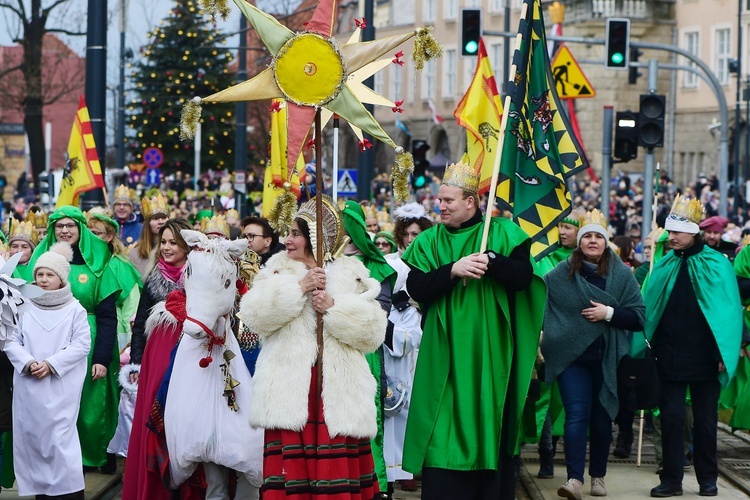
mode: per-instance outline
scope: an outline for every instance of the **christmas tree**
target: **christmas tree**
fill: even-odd
[[[134,64],[133,79],[137,96],[129,106],[129,122],[132,132],[129,143],[138,162],[142,161],[144,149],[157,146],[164,154],[164,165],[168,170],[181,169],[194,165],[194,143],[179,141],[179,125],[181,110],[185,101],[195,95],[210,95],[231,86],[234,75],[229,72],[228,65],[232,60],[231,54],[220,46],[227,42],[201,13],[195,0],[177,2],[169,15],[148,36],[150,43],[140,49],[142,57],[140,62]],[[233,165],[234,143],[234,107],[232,103],[212,105],[204,110],[201,120],[202,133],[201,165],[205,168],[221,169]]]

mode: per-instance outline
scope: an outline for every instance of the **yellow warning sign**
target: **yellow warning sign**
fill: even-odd
[[[562,45],[558,50],[551,64],[552,74],[560,99],[586,98],[594,97],[596,94],[593,87],[583,72],[567,46]]]

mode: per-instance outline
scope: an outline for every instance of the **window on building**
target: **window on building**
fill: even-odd
[[[457,19],[458,5],[458,0],[444,0],[444,9],[443,18],[447,21],[454,21]]]
[[[504,57],[503,44],[501,43],[491,45],[489,54],[490,60],[495,77],[496,82],[499,90],[503,88],[505,82],[504,69]],[[512,50],[510,54],[512,57]]]
[[[494,13],[499,13],[503,12],[505,8],[506,0],[491,0],[490,10]]]
[[[471,83],[473,78],[474,73],[476,68],[477,61],[477,57],[464,57],[463,60],[464,67],[463,70],[463,77],[462,88],[467,89]]]
[[[422,74],[422,81],[421,96],[422,100],[434,99],[436,95],[436,61],[433,59],[425,64]]]
[[[390,98],[394,101],[403,99],[402,78],[402,67],[398,65],[395,64],[391,65],[390,86]]]
[[[715,56],[716,66],[715,71],[719,82],[723,85],[728,84],[729,80],[728,61],[731,56],[731,44],[730,42],[731,28],[716,29],[715,36],[715,48],[716,58]]]
[[[456,62],[457,53],[456,49],[445,49],[442,61],[443,74],[442,77],[442,97],[448,99],[454,99],[456,95],[456,87],[457,71]]]
[[[436,8],[437,0],[423,0],[423,22],[434,22],[436,18]]]
[[[415,22],[415,2],[411,1],[405,2],[398,2],[398,5],[393,4],[390,8],[391,26],[413,25]]]
[[[384,76],[382,71],[378,71],[374,76],[373,89],[376,93],[383,95],[384,87]]]
[[[693,55],[698,56],[699,54],[699,33],[697,32],[686,32],[684,35],[684,47],[686,51]],[[688,88],[696,88],[698,85],[698,75],[691,72],[684,72],[683,87]],[[690,60],[686,60],[687,66],[693,69],[697,69],[696,63]]]

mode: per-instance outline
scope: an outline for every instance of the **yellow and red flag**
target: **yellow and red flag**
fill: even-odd
[[[488,58],[484,42],[480,39],[476,68],[472,82],[454,112],[457,124],[465,128],[467,132],[467,147],[461,161],[473,166],[480,174],[479,195],[483,194],[489,190],[495,155],[499,153],[498,148],[498,142],[502,110],[502,105],[493,71]]]
[[[79,106],[72,129],[68,147],[65,167],[56,206],[60,207],[68,205],[78,206],[79,195],[83,192],[99,188],[103,189],[105,185],[95,143],[88,110],[83,95],[79,100]]]
[[[282,99],[273,99],[271,107],[271,117],[270,160],[265,169],[262,203],[262,217],[268,217],[277,197],[283,193],[283,185],[290,177],[288,176],[287,147],[288,140],[287,135],[287,122],[288,116],[286,102]],[[300,153],[295,166],[295,171],[291,176],[292,191],[298,199],[301,195],[299,173],[305,169],[304,157]]]

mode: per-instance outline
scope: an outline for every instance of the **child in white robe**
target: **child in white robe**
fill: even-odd
[[[33,271],[34,282],[47,293],[32,300],[20,315],[18,327],[6,344],[4,349],[15,369],[13,399],[14,465],[19,495],[70,500],[83,500],[85,484],[83,475],[81,450],[76,423],[79,411],[81,394],[87,367],[87,357],[91,343],[86,311],[72,295],[68,277],[73,250],[67,243],[62,242],[54,245],[36,261]]]

